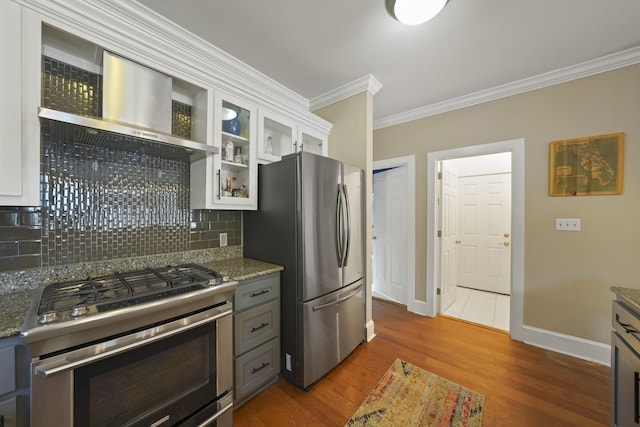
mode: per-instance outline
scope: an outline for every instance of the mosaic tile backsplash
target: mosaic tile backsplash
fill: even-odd
[[[50,266],[189,250],[189,165],[188,161],[168,160],[143,154],[73,144],[69,141],[58,141],[48,135],[43,124],[41,175],[42,201],[42,266]]]
[[[56,110],[87,116],[102,117],[101,93],[102,79],[100,75],[83,70],[76,67],[46,56],[42,56],[42,105]]]
[[[227,232],[229,247],[241,246],[241,211],[189,210],[190,188],[190,167],[188,161],[164,155],[135,153],[116,145],[88,146],[83,137],[76,132],[60,132],[43,122],[41,145],[41,207],[0,207],[0,272],[161,254],[219,247],[219,232]],[[44,56],[42,66],[43,106],[82,115],[100,116],[102,82],[99,76]],[[191,106],[173,101],[173,133],[184,138],[190,138]]]
[[[0,271],[6,271],[39,267],[41,263],[41,209],[38,207],[0,207]]]

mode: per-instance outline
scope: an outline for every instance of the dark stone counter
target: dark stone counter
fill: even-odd
[[[59,271],[54,274],[47,275],[46,269],[34,269],[32,273],[28,270],[19,272],[20,285],[11,285],[11,278],[5,276],[4,280],[7,286],[0,295],[0,338],[4,338],[19,335],[33,297],[41,287],[54,281],[50,278],[54,276],[56,281],[74,280],[88,276],[86,266],[80,274],[76,273],[77,267],[69,266],[68,269],[75,274],[61,275]],[[215,259],[185,259],[172,263],[175,264],[191,262],[200,264],[219,272],[233,280],[244,280],[284,270],[281,266],[238,256],[229,258]],[[128,262],[132,269],[147,267],[134,262]],[[109,274],[110,272],[105,270],[99,274]],[[111,272],[118,271],[116,266]],[[43,280],[43,276],[49,278],[49,280]],[[40,287],[35,285],[41,283]]]

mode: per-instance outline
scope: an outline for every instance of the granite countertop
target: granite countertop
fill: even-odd
[[[232,280],[238,281],[245,280],[276,272],[282,271],[283,267],[278,265],[243,257],[235,258],[214,261],[201,264],[206,267],[215,270],[224,276],[228,276]]]
[[[640,289],[636,289],[619,287],[611,287],[610,290],[615,293],[618,297],[618,299],[622,299],[630,305],[636,310],[640,311]]]
[[[13,292],[0,295],[0,338],[4,338],[19,335],[28,310],[35,292],[34,288],[27,290],[17,290]]]
[[[0,338],[4,338],[19,335],[28,310],[35,293],[37,292],[38,288],[30,288],[28,289],[17,289],[4,293],[0,294]],[[276,272],[283,270],[283,267],[277,265],[242,257],[231,258],[199,263],[228,277],[232,280],[245,280]]]

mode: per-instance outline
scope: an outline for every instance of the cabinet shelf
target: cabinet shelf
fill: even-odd
[[[250,144],[250,140],[248,138],[230,133],[222,131],[222,135],[223,139],[230,139],[235,143],[243,144],[248,145]]]
[[[221,162],[222,164],[233,168],[244,169],[249,168],[249,165],[248,165],[241,163],[234,162],[223,160]]]

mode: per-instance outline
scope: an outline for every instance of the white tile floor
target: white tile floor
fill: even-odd
[[[509,295],[504,295],[461,287],[456,287],[456,300],[443,314],[476,323],[508,331],[509,329],[510,299]]]

